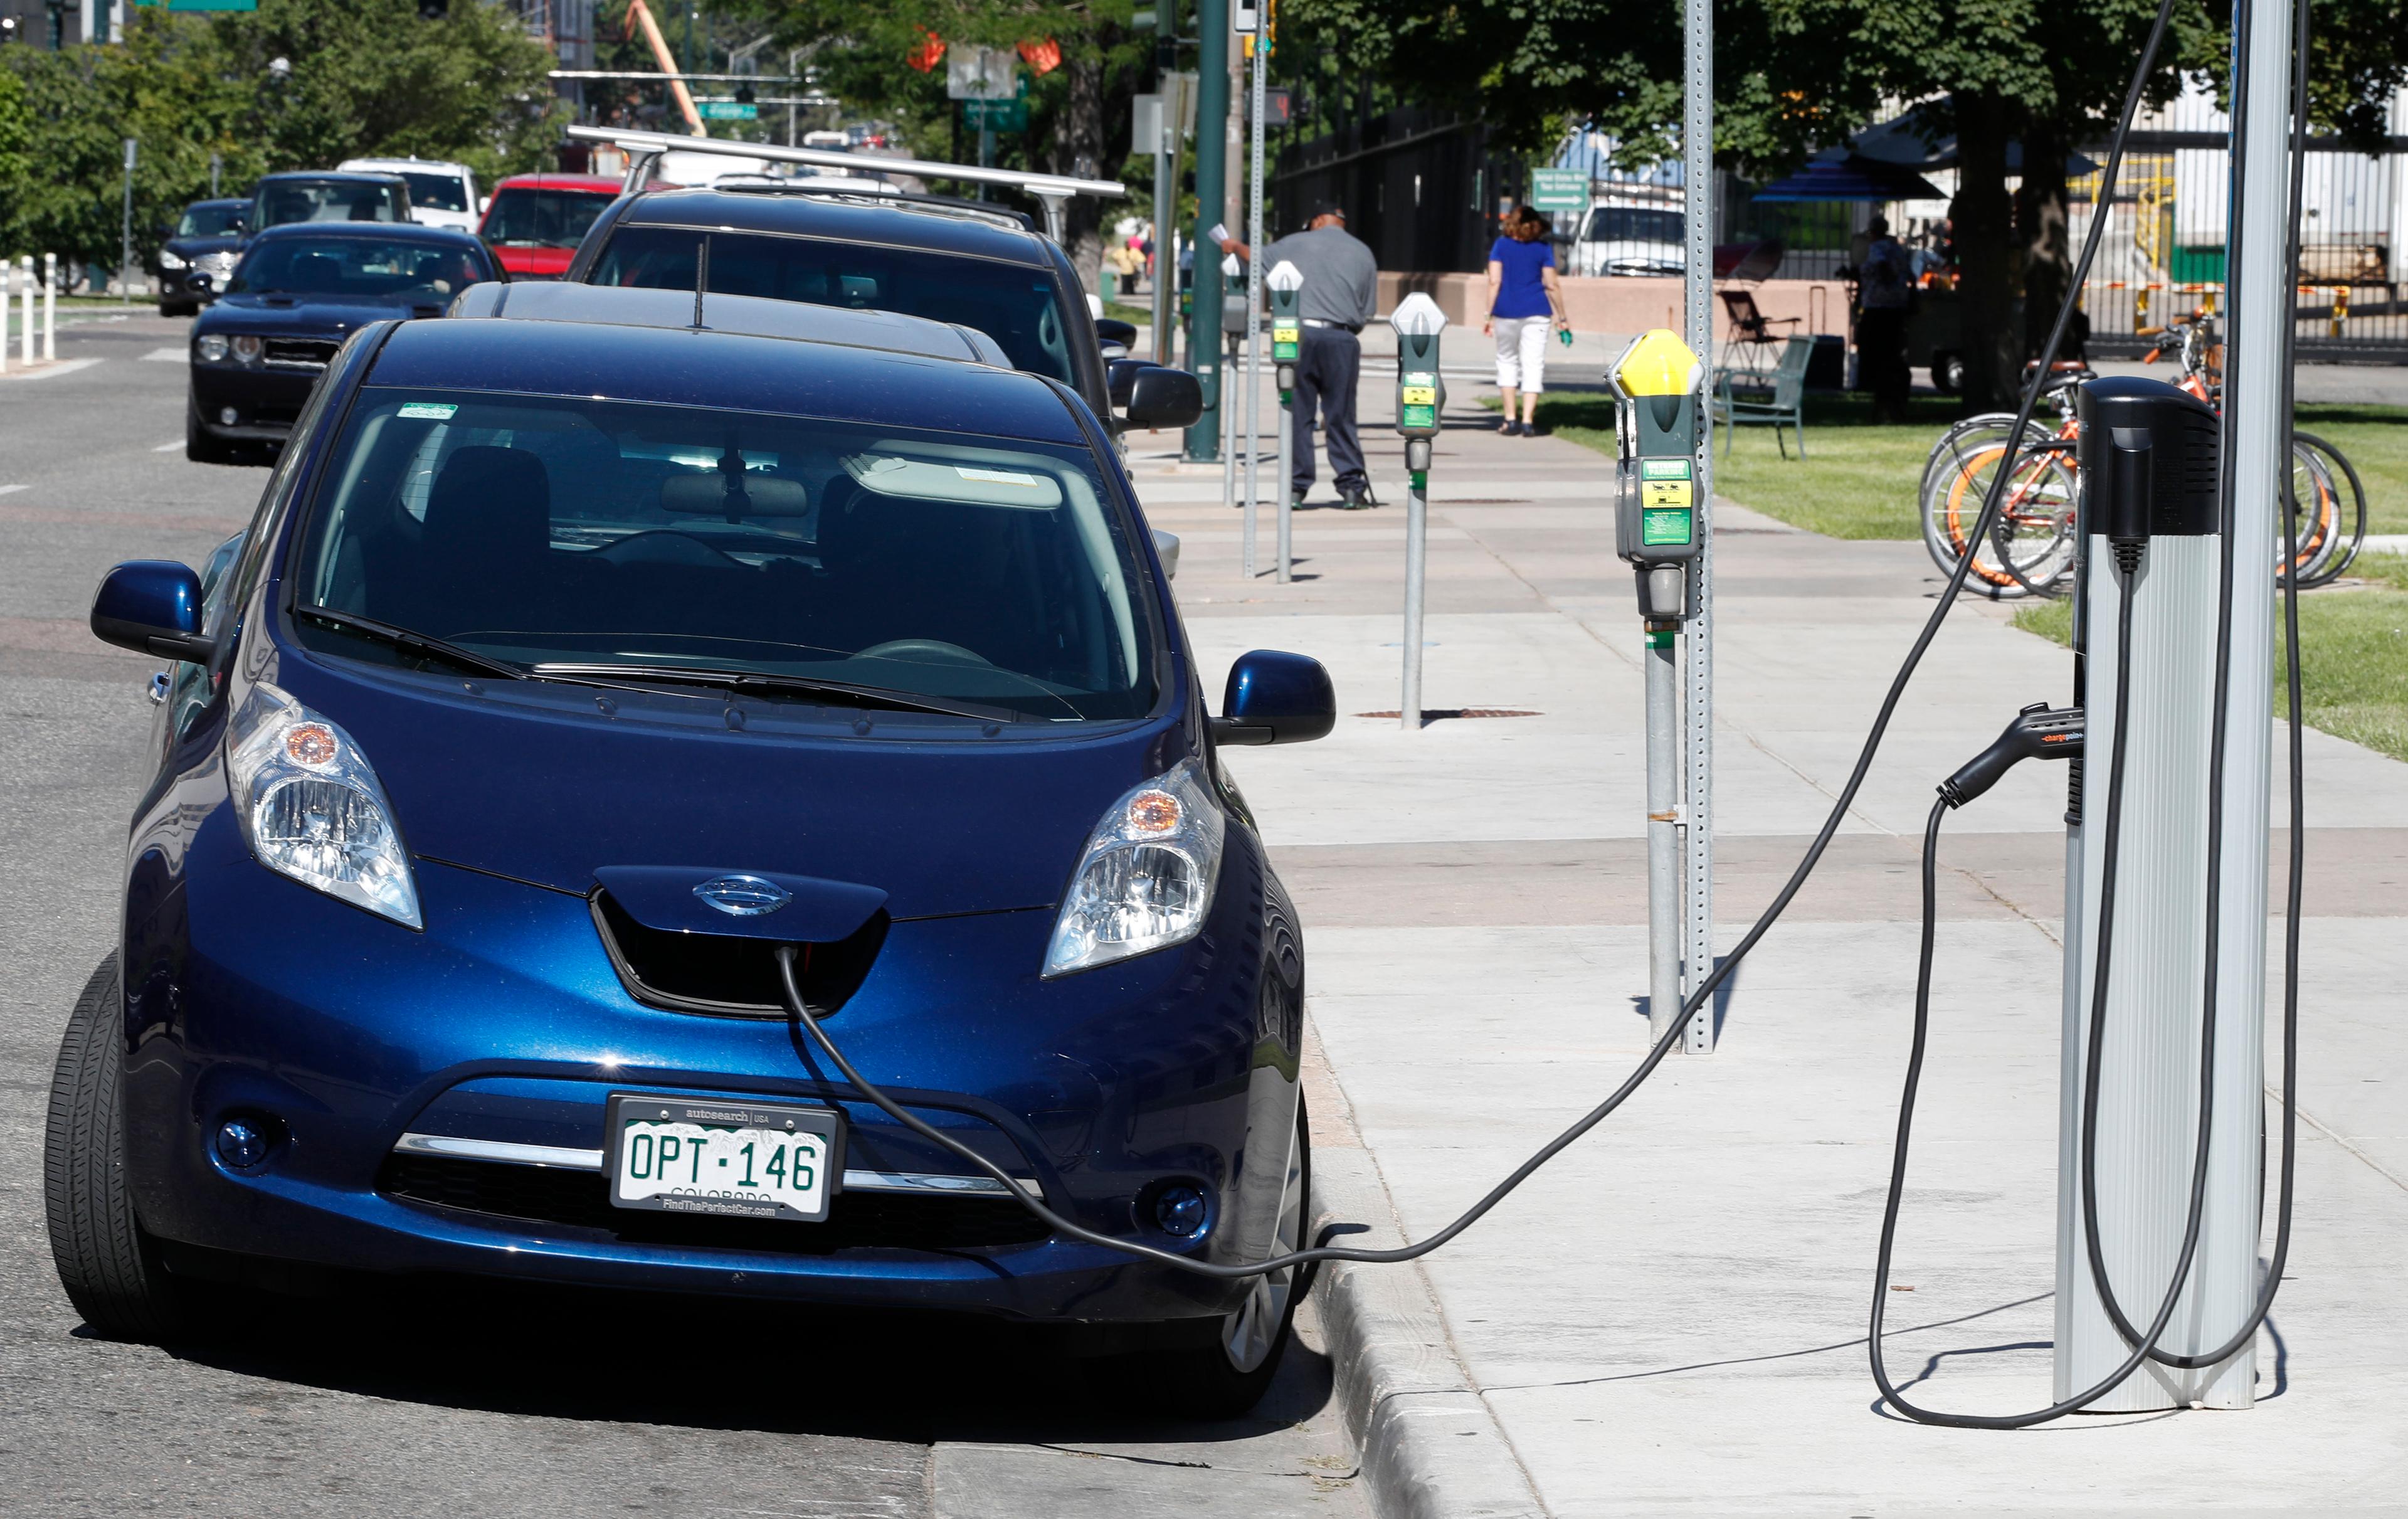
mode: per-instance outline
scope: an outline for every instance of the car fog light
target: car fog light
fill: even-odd
[[[252,363],[258,361],[264,351],[263,341],[259,337],[246,335],[233,337],[230,346],[236,359],[244,363]]]
[[[1207,1214],[1207,1203],[1203,1193],[1194,1186],[1174,1185],[1164,1190],[1154,1201],[1155,1221],[1165,1233],[1191,1240],[1204,1231]]]
[[[216,1146],[220,1158],[229,1167],[238,1169],[248,1169],[260,1164],[266,1156],[269,1147],[269,1138],[260,1125],[243,1119],[229,1119],[220,1125],[216,1137]]]
[[[239,412],[236,408],[230,407],[222,408],[219,417],[220,423],[224,425],[233,425],[237,423],[239,420]]]

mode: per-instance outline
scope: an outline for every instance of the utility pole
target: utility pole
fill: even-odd
[[[1250,581],[1257,576],[1257,522],[1260,501],[1260,436],[1262,339],[1260,314],[1263,270],[1264,225],[1262,199],[1264,166],[1263,134],[1268,50],[1259,0],[1241,0],[1241,16],[1253,19],[1245,38],[1251,64],[1248,114],[1249,118],[1248,244],[1254,254],[1247,262],[1245,348],[1245,508],[1241,534],[1242,574]]]
[[[1223,420],[1221,412],[1220,328],[1224,290],[1217,259],[1218,249],[1205,235],[1224,215],[1229,105],[1230,0],[1197,0],[1198,75],[1196,173],[1197,209],[1193,228],[1194,269],[1187,328],[1187,350],[1204,396],[1204,412],[1185,432],[1185,456],[1192,461],[1213,460]]]
[[[1175,311],[1172,292],[1177,263],[1173,250],[1178,188],[1177,169],[1183,137],[1186,103],[1186,79],[1173,68],[1167,66],[1158,71],[1157,95],[1159,122],[1155,145],[1153,292],[1152,303],[1154,363],[1167,365],[1173,362],[1175,342],[1173,328]],[[1162,29],[1168,36],[1175,25],[1175,7],[1170,0],[1162,0]]]
[[[122,252],[120,278],[122,301],[130,305],[133,267],[131,229],[132,222],[133,175],[136,165],[137,144],[136,139],[123,139],[123,157]]]
[[[1697,554],[1690,562],[1689,605],[1695,611],[1683,627],[1686,702],[1682,723],[1686,774],[1682,823],[1684,849],[1684,929],[1687,988],[1699,987],[1713,969],[1712,867],[1713,587],[1713,458],[1711,405],[1699,405],[1693,468]],[[1688,346],[1711,370],[1713,220],[1713,94],[1712,0],[1685,0],[1684,14],[1685,64],[1684,139],[1685,210],[1684,328]],[[1713,1009],[1699,1008],[1683,1042],[1688,1053],[1711,1053],[1715,1039]]]

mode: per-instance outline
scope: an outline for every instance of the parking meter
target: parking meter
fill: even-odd
[[[1222,260],[1224,295],[1221,319],[1222,361],[1217,368],[1224,376],[1236,361],[1238,343],[1246,331],[1248,311],[1240,279],[1244,266],[1233,252]],[[1230,389],[1225,384],[1212,392],[1210,403],[1217,408],[1224,468],[1224,508],[1234,508],[1237,504],[1237,407],[1220,404]]]
[[[1650,624],[1677,623],[1693,616],[1686,565],[1701,552],[1694,466],[1704,368],[1696,354],[1672,331],[1657,328],[1639,337],[1615,362],[1610,374],[1619,398],[1616,516],[1616,552],[1636,568],[1640,615]]]
[[[1446,318],[1427,294],[1416,292],[1405,297],[1390,319],[1398,341],[1397,431],[1406,438],[1406,463],[1413,492],[1425,491],[1445,394],[1440,365],[1440,341]]]
[[[1304,278],[1291,262],[1283,260],[1266,275],[1271,327],[1272,359],[1276,366],[1276,383],[1283,405],[1287,402],[1294,388],[1296,367],[1300,347],[1300,292]]]

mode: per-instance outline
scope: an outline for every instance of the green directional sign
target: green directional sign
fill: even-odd
[[[253,11],[257,10],[257,0],[165,0],[165,8],[174,12]],[[157,5],[160,0],[134,0],[136,5],[150,6]]]
[[[1585,169],[1539,168],[1531,171],[1529,204],[1535,209],[1541,211],[1576,211],[1587,208],[1589,193],[1589,179]]]
[[[710,100],[699,102],[696,108],[703,120],[735,120],[749,121],[757,120],[758,110],[756,104],[747,102]]]
[[[1006,100],[966,100],[962,102],[965,127],[971,130],[990,130],[1001,132],[1025,132],[1027,127],[1027,106],[1024,97]]]

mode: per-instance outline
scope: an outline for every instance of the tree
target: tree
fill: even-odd
[[[1886,101],[1923,101],[1916,120],[1930,136],[1956,135],[1961,182],[1955,211],[1968,348],[1967,405],[1986,409],[2011,392],[2020,358],[2035,349],[2070,278],[2064,165],[2070,151],[2107,135],[2157,7],[2154,0],[1722,0],[1715,8],[1717,162],[1761,176],[1784,172],[1871,122]],[[1618,136],[1639,154],[1668,150],[1679,114],[1681,7],[1667,0],[1468,0],[1435,7],[1417,0],[1290,0],[1289,17],[1418,98],[1458,105],[1531,148],[1541,148],[1566,125],[1585,120]],[[2408,75],[2408,21],[2400,0],[2318,0],[2312,97],[2318,124],[2360,137],[2377,134],[2392,92]],[[2222,78],[2231,0],[2176,0],[2174,31],[2149,88],[2157,100],[2174,93],[2184,75]],[[2009,144],[2021,140],[2027,169],[2019,195],[2007,192]],[[2019,329],[2011,315],[2019,292],[2028,316]]]
[[[345,157],[408,153],[464,161],[487,179],[538,165],[556,136],[559,112],[547,77],[552,55],[492,0],[456,0],[443,19],[421,20],[415,0],[263,0],[257,13],[177,14],[147,6],[132,10],[122,44],[49,50],[12,47],[0,60],[0,244],[114,265],[120,251],[123,138],[138,142],[134,223],[137,253],[155,250],[163,224],[208,190],[210,156],[220,157],[223,191],[237,194],[268,170],[331,166]],[[6,159],[12,112],[29,139],[24,160],[39,171],[7,172]],[[286,79],[266,65],[280,56],[294,64]]]
[[[859,113],[890,117],[900,125],[915,156],[955,161],[958,106],[946,98],[944,64],[921,71],[907,60],[935,37],[948,49],[968,46],[1010,48],[1051,41],[1058,51],[1059,64],[1040,74],[1029,67],[1028,129],[998,140],[1001,162],[1049,173],[1097,179],[1113,173],[1130,157],[1130,101],[1149,71],[1153,35],[1130,25],[1135,0],[906,0],[867,7],[848,0],[754,0],[777,35],[777,50],[811,46],[823,85]],[[1079,195],[1068,206],[1065,243],[1084,282],[1096,287],[1105,206]]]

